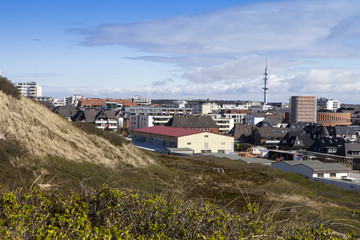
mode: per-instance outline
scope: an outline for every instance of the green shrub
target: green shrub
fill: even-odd
[[[10,82],[7,78],[3,77],[0,76],[0,90],[6,94],[15,98],[18,99],[20,98],[21,94],[18,90],[14,85],[14,84]]]
[[[36,188],[29,191],[18,190],[11,192],[0,189],[0,238],[5,239],[345,239],[346,237],[341,238],[331,230],[321,225],[311,226],[307,224],[303,225],[289,224],[276,224],[260,214],[257,205],[248,203],[244,208],[245,212],[240,214],[217,206],[207,202],[191,202],[177,201],[169,202],[157,195],[142,194],[128,190],[113,190],[105,187],[90,195],[79,195],[72,193],[68,195],[56,195],[49,192],[43,192]],[[358,234],[348,235],[348,239],[357,238]]]

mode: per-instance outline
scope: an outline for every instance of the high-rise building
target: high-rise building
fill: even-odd
[[[290,123],[307,122],[316,122],[317,110],[317,102],[316,97],[312,96],[292,96],[290,100]]]
[[[41,97],[42,95],[42,89],[36,82],[32,82],[22,83],[17,82],[16,81],[15,86],[19,91],[21,93],[25,96],[28,97]]]

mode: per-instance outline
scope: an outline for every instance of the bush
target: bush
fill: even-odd
[[[6,78],[0,76],[0,90],[6,94],[15,98],[18,99],[20,98],[21,94],[15,86]]]
[[[241,214],[220,208],[210,203],[204,202],[186,202],[180,201],[168,202],[158,195],[142,194],[127,190],[112,190],[106,187],[93,194],[80,196],[73,193],[66,195],[55,195],[50,192],[45,192],[35,189],[28,191],[20,191],[10,192],[0,189],[0,238],[5,239],[254,239],[342,239],[331,230],[321,225],[312,226],[308,225],[281,224],[277,225],[264,216],[260,215],[256,204],[247,204],[244,208],[245,212]],[[357,235],[349,236],[350,240]]]

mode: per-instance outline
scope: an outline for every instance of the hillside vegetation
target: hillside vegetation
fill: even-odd
[[[65,197],[51,194],[34,189],[29,192],[0,192],[0,206],[2,210],[0,214],[0,238],[5,239],[341,239],[348,238],[344,235],[340,235],[322,225],[312,226],[308,224],[299,224],[295,222],[291,224],[274,224],[270,218],[260,214],[257,204],[246,204],[243,213],[220,208],[210,202],[202,202],[166,201],[161,196],[144,194],[126,190],[112,190],[105,187],[90,195],[80,196],[74,193]],[[360,236],[354,233],[353,237]]]
[[[16,143],[21,149],[18,153],[20,158],[13,160],[19,164],[29,164],[19,159],[43,159],[49,156],[56,156],[77,161],[86,161],[111,167],[121,164],[139,167],[143,167],[155,163],[153,159],[144,154],[140,154],[140,151],[130,144],[121,146],[115,146],[105,139],[94,134],[89,134],[76,127],[58,115],[49,111],[43,106],[21,96],[13,97],[13,95],[8,95],[9,90],[6,91],[0,90],[0,104],[1,108],[0,121],[0,141]],[[0,81],[5,82],[3,77]],[[7,86],[8,90],[11,87]]]

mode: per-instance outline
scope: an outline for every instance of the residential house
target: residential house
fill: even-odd
[[[79,110],[75,107],[71,106],[58,106],[60,107],[56,107],[51,111],[58,114],[64,118],[65,118],[69,121],[72,121],[72,118],[77,114]]]
[[[299,149],[305,150],[309,149],[312,144],[313,144],[314,140],[311,139],[310,135],[302,131],[295,130],[289,129],[289,131],[279,143],[278,145],[279,149],[290,150],[301,150]]]
[[[253,144],[260,145],[275,145],[279,143],[284,137],[288,132],[288,129],[284,128],[264,127],[258,127],[253,129]]]
[[[359,159],[360,159],[360,143],[344,143],[342,147],[336,152],[336,156],[337,155]]]
[[[308,150],[310,151],[322,153],[327,154],[336,154],[340,148],[344,145],[346,141],[341,137],[320,137],[312,144]]]
[[[219,133],[219,128],[220,128],[210,116],[198,116],[190,115],[182,116],[174,115],[165,126],[176,128],[182,128],[186,129],[202,131],[209,132],[217,134]]]
[[[336,137],[340,137],[344,138],[347,142],[357,142],[358,140],[358,136],[356,133],[356,128],[355,128],[352,126],[336,126],[334,127],[328,127],[328,129],[330,136]]]
[[[230,136],[233,136],[235,141],[241,143],[248,143],[252,142],[252,137],[253,129],[255,129],[255,125],[241,124],[236,124],[232,130],[229,133]]]
[[[84,111],[78,111],[77,114],[71,119],[75,122],[82,122],[93,123],[98,128],[106,130],[113,130],[111,131],[117,130],[117,116],[115,111],[91,110],[86,110]]]

